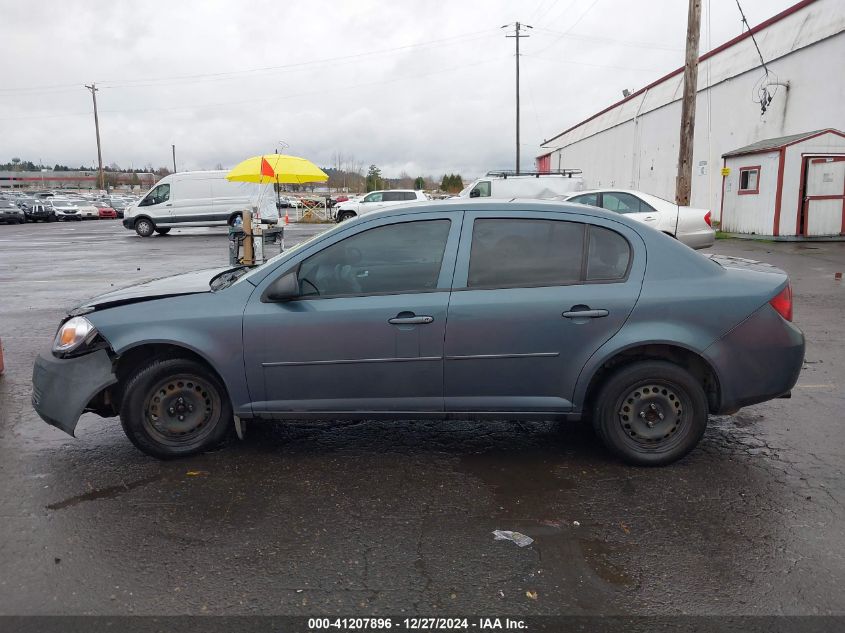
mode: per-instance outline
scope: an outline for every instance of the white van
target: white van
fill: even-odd
[[[521,172],[518,176],[512,171],[504,171],[488,172],[486,176],[476,180],[460,192],[457,197],[462,198],[495,198],[499,199],[530,198],[550,199],[562,195],[583,190],[584,184],[580,170],[568,169],[550,173],[540,172]]]
[[[180,172],[164,177],[142,198],[125,209],[123,223],[124,228],[136,231],[141,237],[148,237],[154,232],[165,235],[174,226],[193,227],[231,225],[237,215],[253,206],[258,206],[262,223],[276,223],[279,218],[275,194],[271,185],[262,185],[250,183],[227,181],[227,170],[213,171]]]

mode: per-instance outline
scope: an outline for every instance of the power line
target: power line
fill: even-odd
[[[742,21],[748,29],[762,65],[767,76],[769,75],[769,71],[753,32],[751,28],[740,4],[739,0],[736,1],[737,6],[741,15]]]
[[[258,99],[247,99],[235,101],[200,104],[194,103],[189,105],[168,107],[130,108],[103,110],[106,114],[115,114],[141,112],[162,112],[234,106],[253,105],[276,102],[289,99],[326,94],[323,88],[297,93],[284,93],[280,95]],[[498,62],[510,56],[500,57],[486,59],[471,63],[463,64],[427,72],[403,76],[391,79],[359,83],[337,87],[341,90],[353,90],[357,88],[388,84],[439,75],[444,73]],[[77,112],[73,113],[0,118],[0,121],[62,118],[80,116],[88,116],[90,112]]]
[[[423,48],[451,42],[491,37],[497,32],[491,29],[487,29],[413,44],[346,55],[310,60],[275,66],[259,67],[235,71],[229,71],[131,79],[120,79],[100,81],[100,88],[119,88],[132,87],[136,84],[143,84],[143,87],[169,82],[188,83],[188,80],[210,80],[215,78],[224,79],[259,73],[268,73],[330,63],[358,60],[364,57],[376,56],[400,52],[417,48]],[[80,84],[58,84],[18,88],[0,88],[0,95],[72,90],[77,90]]]
[[[542,27],[536,27],[536,30],[542,34],[557,35],[558,39],[569,38],[587,41],[604,42],[617,44],[630,47],[675,52],[683,51],[685,49],[678,47],[670,47],[652,43],[630,41],[600,36],[591,36],[553,30]]]
[[[560,40],[571,32],[586,16],[595,6],[599,0],[593,0],[591,4],[587,8],[563,33],[548,46],[538,52],[542,53],[556,45]]]

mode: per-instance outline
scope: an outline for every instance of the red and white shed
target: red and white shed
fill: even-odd
[[[832,128],[761,141],[723,154],[721,228],[724,232],[776,237],[786,239],[845,236],[845,134]]]

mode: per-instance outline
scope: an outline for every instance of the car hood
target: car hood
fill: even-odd
[[[82,314],[100,309],[133,303],[175,296],[207,292],[211,292],[210,282],[215,276],[233,268],[228,266],[226,267],[200,270],[178,275],[155,279],[99,295],[88,300],[77,306],[71,314]]]

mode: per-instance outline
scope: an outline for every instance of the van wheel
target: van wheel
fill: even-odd
[[[156,228],[154,231],[160,235],[164,235],[168,234],[171,230],[171,226],[166,228]]]
[[[146,218],[139,218],[134,225],[135,230],[138,235],[142,237],[147,237],[151,236],[155,229],[154,223],[150,220]]]
[[[136,447],[147,454],[160,459],[170,459],[189,456],[209,450],[222,442],[233,427],[233,413],[225,389],[216,376],[203,365],[193,360],[176,358],[155,361],[141,368],[126,382],[120,412],[121,424],[127,436]]]
[[[669,464],[685,456],[697,445],[704,433],[708,417],[708,404],[703,388],[691,374],[677,365],[663,361],[642,361],[624,367],[610,376],[598,392],[592,418],[595,429],[609,450],[630,464],[645,466],[653,466]]]

